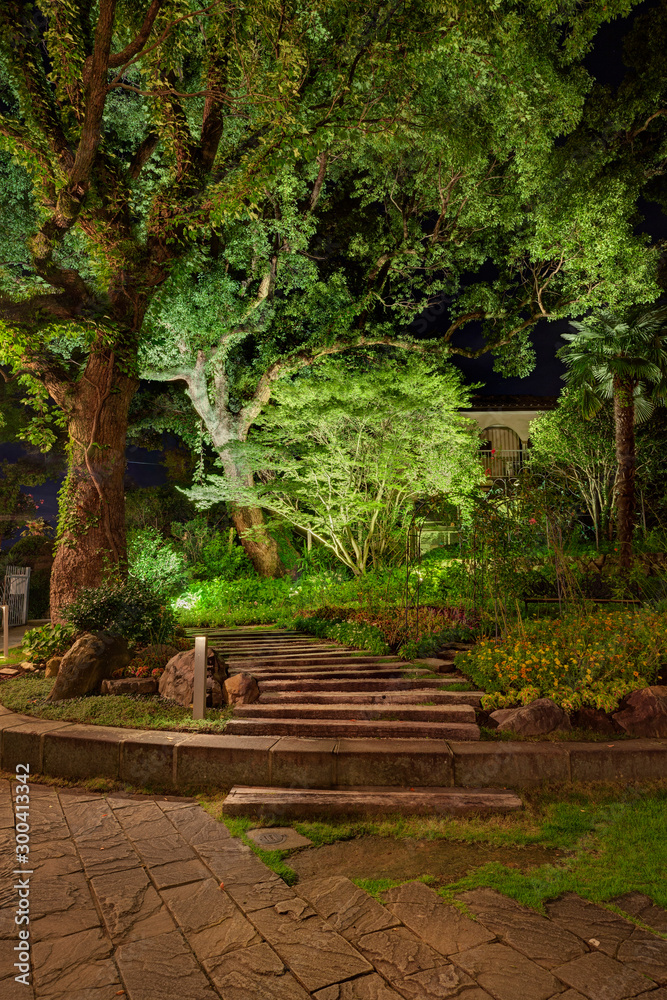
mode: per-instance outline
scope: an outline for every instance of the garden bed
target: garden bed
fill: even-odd
[[[45,701],[53,686],[53,680],[39,674],[35,676],[26,675],[5,681],[0,686],[0,703],[6,708],[18,713],[43,719],[101,726],[111,726],[120,728],[205,733],[222,733],[231,715],[231,708],[207,709],[207,718],[203,720],[193,720],[191,710],[156,696],[104,695],[92,695],[52,704]]]

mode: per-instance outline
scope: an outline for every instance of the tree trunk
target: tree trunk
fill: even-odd
[[[620,553],[620,569],[625,572],[631,568],[633,555],[633,537],[635,517],[635,469],[636,463],[634,421],[634,384],[632,380],[614,376],[614,410],[616,455],[618,468],[617,491],[617,530]]]
[[[59,498],[59,518],[58,545],[51,575],[50,612],[52,622],[59,622],[61,609],[75,598],[83,587],[98,587],[108,572],[116,568],[123,575],[127,570],[124,488],[126,434],[129,406],[139,382],[119,370],[114,354],[100,349],[91,351],[84,374],[74,386],[49,386],[50,393],[67,414],[69,449],[67,477]]]
[[[243,507],[233,504],[230,507],[230,513],[243,547],[258,573],[265,577],[281,577],[287,575],[287,570],[280,558],[277,542],[265,531],[263,541],[255,537],[251,538],[245,537],[246,529],[261,529],[265,522],[263,511],[256,507]]]
[[[276,578],[285,576],[289,572],[280,557],[277,541],[265,530],[261,530],[265,524],[264,514],[261,508],[229,503],[229,509],[231,517],[245,551],[259,575]],[[217,448],[225,476],[229,479],[245,483],[252,487],[252,475],[238,465],[228,447],[229,438],[222,444],[216,442],[215,434],[212,434],[213,443]],[[245,533],[252,528],[250,537]]]

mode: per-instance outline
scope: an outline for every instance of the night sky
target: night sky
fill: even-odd
[[[543,322],[536,325],[531,335],[537,358],[533,372],[527,378],[505,378],[493,371],[493,355],[488,353],[477,359],[471,360],[455,356],[453,361],[463,374],[467,383],[484,383],[477,393],[481,395],[500,394],[543,396],[554,396],[559,394],[563,386],[561,376],[565,367],[554,355],[563,342],[560,335],[568,328],[566,320],[553,323]],[[605,26],[599,31],[594,51],[587,59],[587,67],[600,83],[616,86],[620,83],[624,70],[622,59],[622,40],[637,14],[657,5],[659,0],[646,0],[633,11],[629,18],[615,21]],[[160,463],[161,453],[132,446],[127,448],[128,475],[137,486],[157,485],[166,482],[165,470]],[[30,491],[36,499],[44,501],[38,514],[54,524],[57,513],[57,493],[61,480],[50,479],[45,484]],[[654,205],[643,203],[639,207],[645,219],[639,228],[655,239],[667,239],[667,217]],[[0,443],[0,459],[16,460],[22,452],[20,445]],[[472,330],[458,341],[473,349],[479,347],[481,342]],[[438,325],[436,321],[428,332],[432,336],[437,335]],[[11,543],[7,539],[2,546],[3,550]]]

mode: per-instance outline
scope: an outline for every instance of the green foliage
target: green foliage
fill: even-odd
[[[22,642],[22,648],[26,658],[34,663],[45,663],[50,657],[63,655],[70,648],[79,630],[73,625],[57,624],[53,625],[46,625],[28,630],[24,634]]]
[[[587,706],[614,712],[623,696],[654,683],[659,671],[667,662],[667,615],[650,609],[634,611],[617,611],[573,612],[555,620],[534,620],[509,624],[501,638],[485,638],[470,651],[457,657],[457,664],[471,681],[487,692],[483,700],[483,708],[495,708],[528,703],[539,697],[549,697],[569,712]]]
[[[148,527],[141,529],[135,529],[128,534],[128,561],[130,574],[138,580],[144,581],[150,588],[160,594],[168,595],[183,586],[188,576],[186,568],[185,557],[175,549],[174,545],[165,540],[155,528]]]
[[[22,487],[40,486],[48,476],[42,466],[29,459],[23,458],[13,462],[5,460],[0,461],[0,510],[3,516],[0,520],[0,542],[3,537],[11,536],[16,528],[30,518],[35,516],[38,506],[30,494],[22,491]]]
[[[254,569],[243,549],[235,543],[236,530],[231,526],[223,536],[215,524],[209,523],[206,517],[200,514],[185,523],[172,523],[170,530],[171,536],[180,543],[179,549],[187,563],[189,576],[194,580],[214,580],[219,579],[229,581],[254,575]]]
[[[128,490],[125,496],[126,525],[128,530],[150,528],[157,529],[165,537],[169,536],[172,522],[188,522],[197,514],[194,506],[172,483],[161,486],[146,487]]]
[[[126,581],[110,581],[96,588],[83,588],[76,600],[62,609],[61,616],[80,632],[106,630],[125,637],[130,644],[168,642],[174,633],[175,621],[173,611],[164,603],[164,598],[153,590],[142,580],[130,578]]]
[[[329,638],[343,645],[349,645],[376,655],[387,655],[390,650],[380,629],[362,622],[331,619],[323,619],[316,616],[295,618],[293,624],[295,628],[321,638]]]
[[[651,310],[637,308],[618,315],[607,308],[579,323],[573,323],[574,333],[561,335],[569,343],[558,352],[568,366],[566,380],[580,391],[580,405],[585,416],[589,417],[600,411],[604,400],[618,399],[621,385],[630,392],[630,402],[634,396],[635,419],[638,424],[650,417],[657,402],[667,401],[667,308],[659,307]]]
[[[531,425],[530,465],[537,473],[541,471],[560,480],[573,491],[591,518],[598,546],[601,539],[609,534],[614,509],[617,468],[614,440],[613,416],[607,404],[593,417],[587,420],[582,413],[582,393],[567,388],[559,398],[557,409],[540,414]]]
[[[277,382],[273,404],[258,421],[261,429],[251,433],[251,445],[237,449],[238,463],[262,471],[262,484],[254,493],[241,482],[209,475],[204,486],[194,486],[188,493],[201,507],[222,497],[263,507],[315,538],[356,574],[363,574],[370,562],[376,570],[384,563],[399,560],[405,548],[404,531],[418,497],[445,491],[465,504],[466,494],[480,478],[476,456],[477,444],[469,422],[456,412],[469,401],[457,369],[438,367],[420,357],[396,359],[370,356],[363,363],[323,361],[291,381]]]

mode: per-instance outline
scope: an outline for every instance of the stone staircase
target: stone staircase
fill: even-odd
[[[209,643],[225,662],[230,675],[242,672],[251,673],[259,683],[260,697],[257,704],[237,706],[225,731],[227,735],[250,736],[295,736],[315,738],[334,738],[341,737],[479,740],[479,729],[475,722],[475,706],[479,704],[481,692],[447,692],[447,686],[459,684],[465,679],[455,671],[438,676],[431,667],[411,665],[394,656],[373,656],[287,630],[258,628],[209,630]],[[444,669],[452,670],[452,655],[440,661]]]
[[[274,738],[294,757],[334,747],[347,758],[368,755],[369,748],[385,748],[401,760],[401,771],[411,775],[407,779],[394,770],[378,766],[373,786],[348,784],[320,788],[302,787],[298,779],[272,781],[272,787],[233,786],[222,809],[229,815],[250,815],[288,819],[319,815],[402,814],[453,815],[503,813],[522,808],[521,798],[506,789],[438,787],[412,777],[410,763],[431,746],[439,756],[450,754],[448,741],[479,741],[480,733],[474,717],[483,692],[451,690],[466,680],[453,666],[454,648],[439,659],[419,664],[407,663],[394,656],[374,656],[290,630],[261,626],[244,628],[197,630],[197,634],[207,634],[210,645],[224,661],[230,675],[250,672],[259,683],[260,697],[257,703],[236,706],[224,737],[248,737],[242,744],[249,746],[253,739]]]

